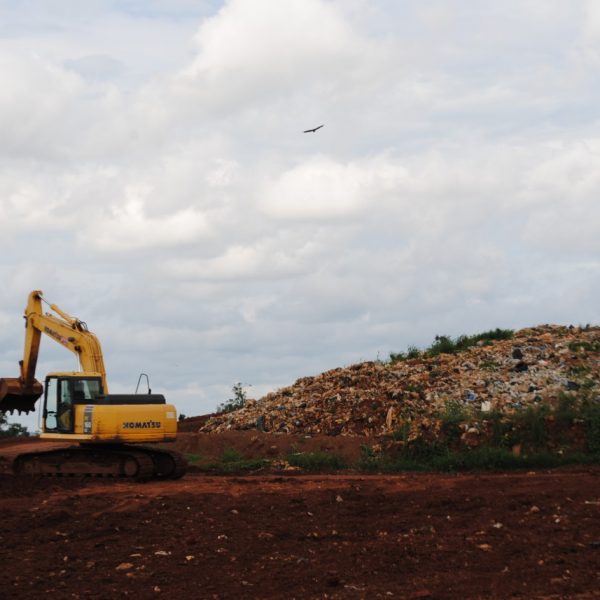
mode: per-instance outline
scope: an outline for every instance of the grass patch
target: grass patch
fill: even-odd
[[[356,467],[359,471],[366,472],[379,472],[388,473],[408,471],[422,471],[426,470],[424,462],[406,456],[392,457],[385,455],[376,455],[371,448],[363,445],[361,448],[361,457]]]
[[[600,352],[600,342],[594,341],[595,342],[581,341],[576,341],[570,343],[568,347],[572,352]]]
[[[490,425],[490,445],[494,447],[506,448],[511,445],[511,436],[512,424],[500,410],[493,410],[486,413],[480,413],[480,421],[487,421]]]
[[[422,353],[420,349],[415,346],[408,346],[407,351],[405,352],[394,353],[390,353],[390,360],[392,363],[406,360],[411,359],[419,358]]]
[[[479,344],[488,345],[494,341],[510,339],[513,337],[514,331],[512,330],[495,328],[496,329],[469,336],[465,335],[461,335],[454,339],[446,335],[436,336],[434,343],[424,351],[424,354],[431,357],[446,353],[451,354],[462,352],[470,348]]]
[[[227,448],[223,450],[220,461],[202,464],[197,466],[203,471],[218,473],[238,473],[242,472],[255,471],[269,467],[271,463],[271,460],[260,458],[248,458],[244,457],[237,451],[231,448]]]
[[[461,403],[455,400],[451,400],[446,402],[444,410],[440,415],[441,429],[445,437],[446,442],[449,446],[458,442],[462,433],[460,426],[463,423],[468,419],[468,415],[466,407]]]
[[[576,418],[580,417],[580,411],[578,407],[578,399],[570,394],[560,393],[557,406],[553,413],[557,422],[564,426],[570,426]]]
[[[469,452],[452,453],[434,460],[431,465],[435,470],[446,471],[503,470],[533,468],[541,469],[554,468],[571,464],[597,464],[600,460],[600,456],[579,453],[563,455],[547,452],[521,456],[515,456],[509,451],[503,448],[483,447]]]
[[[391,436],[393,440],[398,441],[407,442],[409,437],[410,429],[410,422],[404,421],[398,426]],[[361,449],[365,447],[363,446]]]
[[[299,467],[308,471],[333,471],[345,469],[348,466],[342,458],[338,455],[324,452],[299,452],[290,454],[286,458],[287,462],[292,466]]]
[[[522,469],[545,469],[574,464],[600,464],[600,454],[586,454],[578,453],[563,455],[548,453],[543,453],[521,456],[515,456],[508,449],[487,446],[472,450],[467,450],[460,452],[446,452],[419,460],[403,455],[393,458],[384,455],[380,456],[362,457],[358,467],[361,471],[390,473],[412,471],[462,472],[469,471],[488,471]]]
[[[224,464],[233,463],[239,462],[243,460],[243,456],[236,450],[232,448],[225,448],[222,453],[221,460]]]
[[[202,455],[193,453],[186,453],[185,456],[186,461],[190,464],[194,464],[200,462],[202,458]]]
[[[585,423],[587,449],[592,453],[600,453],[600,402],[589,400],[585,400],[581,409],[581,414]]]
[[[272,463],[267,459],[243,459],[236,461],[213,463],[206,466],[206,470],[227,473],[234,473],[260,470],[268,467]]]
[[[357,468],[367,472],[438,471],[505,470],[524,468],[551,468],[572,464],[598,464],[600,460],[600,399],[583,390],[577,395],[566,393],[561,394],[556,405],[542,403],[517,410],[506,415],[497,410],[484,413],[471,411],[462,403],[450,400],[437,416],[440,422],[440,436],[432,442],[421,435],[415,439],[410,439],[408,423],[402,424],[390,438],[392,454],[376,454],[368,448],[363,449]],[[482,425],[480,443],[475,449],[462,444],[461,437],[465,425],[472,417]],[[512,453],[513,446],[520,446],[520,455]],[[583,431],[586,439],[580,439]]]
[[[433,441],[429,442],[421,437],[418,437],[406,444],[401,454],[401,458],[411,462],[428,463],[436,457],[446,454],[448,451],[448,446],[446,442],[440,441]]]
[[[480,368],[487,371],[491,371],[492,372],[497,370],[499,366],[498,363],[491,359],[487,359],[480,362]]]
[[[511,415],[512,428],[507,440],[510,445],[517,444],[522,444],[529,448],[542,448],[547,445],[548,437],[548,431],[546,419],[551,413],[550,406],[545,405],[529,406],[523,410],[518,411]]]

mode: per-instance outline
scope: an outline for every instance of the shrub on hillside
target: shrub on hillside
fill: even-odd
[[[496,329],[469,336],[465,335],[461,335],[454,339],[446,335],[436,335],[434,341],[429,347],[422,351],[414,346],[409,346],[407,352],[390,353],[390,362],[393,363],[413,358],[424,357],[433,357],[442,354],[452,354],[464,351],[476,345],[488,345],[495,341],[510,339],[514,336],[514,330],[496,328]]]

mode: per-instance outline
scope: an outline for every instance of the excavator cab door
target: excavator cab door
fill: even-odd
[[[63,433],[73,433],[73,408],[71,383],[68,378],[48,377],[46,379],[44,405],[44,432]]]
[[[44,431],[50,433],[74,433],[74,404],[93,403],[96,397],[102,394],[101,378],[65,376],[47,376],[46,381],[44,403]]]

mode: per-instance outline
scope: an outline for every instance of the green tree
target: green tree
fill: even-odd
[[[13,423],[9,424],[6,414],[0,411],[0,437],[26,437],[30,435],[26,427],[22,425],[17,423]]]
[[[218,405],[217,410],[218,413],[226,413],[234,411],[244,407],[246,400],[246,393],[244,390],[241,382],[237,382],[232,388],[233,396],[234,397],[229,399],[225,402]]]

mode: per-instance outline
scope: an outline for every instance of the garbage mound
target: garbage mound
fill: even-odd
[[[459,353],[415,358],[394,362],[364,362],[347,367],[334,369],[312,377],[301,378],[292,385],[268,394],[259,400],[248,400],[243,408],[233,412],[213,416],[200,428],[199,432],[217,432],[254,429],[275,433],[314,434],[360,436],[377,436],[393,433],[402,423],[429,428],[451,401],[475,411],[509,413],[546,402],[553,407],[566,394],[576,395],[584,392],[600,399],[600,327],[569,327],[554,325],[543,325],[518,331],[511,339],[484,343]]]

